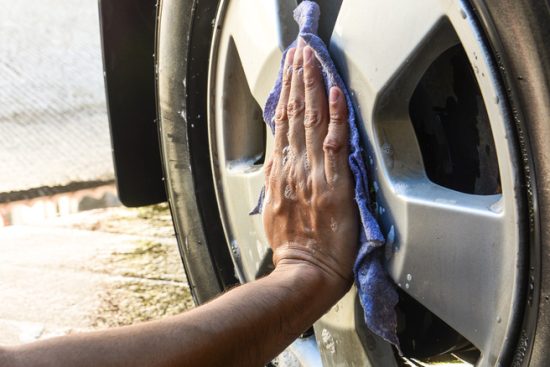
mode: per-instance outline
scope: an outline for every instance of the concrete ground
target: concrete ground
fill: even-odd
[[[91,211],[47,221],[41,221],[51,213],[65,213],[95,203],[84,202],[80,196],[70,194],[47,198],[34,198],[110,182],[114,179],[103,79],[99,27],[98,4],[96,0],[0,0],[0,222],[0,344],[15,344],[77,331],[129,324],[178,313],[192,305],[167,208],[162,206],[135,210],[116,208]]]
[[[26,0],[22,1],[0,0],[0,127],[0,203],[48,194],[45,188],[64,187],[77,183],[112,181],[114,179],[104,90],[99,30],[98,3],[93,0]]]
[[[0,228],[0,293],[2,297],[0,304],[0,345],[16,344],[73,332],[130,324],[141,321],[156,319],[181,312],[193,305],[182,267],[168,211],[166,206],[157,206],[134,210],[123,208],[102,209],[59,218],[42,224]]]

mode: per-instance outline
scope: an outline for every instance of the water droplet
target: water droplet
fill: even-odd
[[[374,180],[373,185],[375,192],[378,192],[379,190],[379,185],[377,181],[375,181]]]
[[[495,96],[495,103],[498,104],[500,103],[500,99],[499,96]]]
[[[290,200],[296,200],[296,194],[292,187],[289,185],[287,185],[285,186],[284,197]]]
[[[490,206],[489,209],[491,211],[498,214],[498,213],[502,213],[504,209],[504,202],[502,196],[501,198]]]
[[[336,221],[332,216],[330,219],[330,226],[332,231],[335,232],[337,231],[338,227],[338,225]]]
[[[497,316],[497,320],[496,318],[497,323],[501,323],[502,321],[502,320],[500,316]]]
[[[463,9],[461,9],[460,12],[463,19],[466,19],[467,18],[467,14],[465,10]]]
[[[310,164],[309,159],[307,153],[304,157],[304,166],[306,171],[310,171]]]
[[[409,275],[408,273],[406,277],[407,281],[411,282],[410,281],[412,280],[412,276],[409,272]]]
[[[387,237],[387,245],[393,245],[395,242],[395,229],[393,225],[392,225],[386,237]]]
[[[410,287],[409,283],[406,283],[405,286],[406,289],[409,289]]]
[[[383,153],[388,157],[389,157],[393,156],[394,150],[392,145],[386,142],[386,143],[383,144],[382,149]]]
[[[409,187],[407,183],[401,182],[396,182],[394,185],[394,191],[395,189],[396,193],[403,194],[407,193]]]
[[[240,251],[237,242],[234,240],[233,239],[230,243],[231,250],[233,255],[237,258],[241,257],[240,256]]]

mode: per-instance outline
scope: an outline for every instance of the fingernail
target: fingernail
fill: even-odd
[[[313,55],[313,51],[311,47],[307,46],[304,49],[304,62],[306,63],[310,63],[311,60]]]
[[[332,102],[337,102],[340,98],[340,92],[338,88],[336,87],[332,87],[330,90],[329,97],[329,101]]]

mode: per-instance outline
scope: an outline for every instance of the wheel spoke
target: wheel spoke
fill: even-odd
[[[225,216],[233,219],[231,229],[227,228],[231,241],[239,241],[231,244],[234,257],[238,258],[242,266],[242,275],[247,280],[254,280],[269,247],[264,233],[262,220],[260,215],[244,215],[256,207],[264,181],[264,173],[262,167],[248,164],[244,162],[238,165],[230,165],[226,167],[223,177],[224,197],[235,198],[226,201]]]
[[[426,0],[419,2],[399,0],[346,0],[330,7],[340,8],[330,42],[331,53],[351,92],[365,145],[366,158],[370,161],[381,226],[387,235],[386,258],[390,275],[403,290],[467,339],[481,351],[482,361],[495,359],[513,326],[513,316],[519,290],[520,237],[516,190],[508,144],[496,144],[500,177],[496,195],[476,195],[457,192],[437,185],[426,178],[429,174],[411,116],[411,96],[428,69],[447,50],[456,45],[463,47],[476,71],[480,88],[485,102],[494,100],[499,91],[489,78],[490,62],[483,67],[483,51],[461,2],[450,0]],[[263,183],[262,153],[271,153],[272,139],[269,131],[266,140],[260,140],[264,131],[258,128],[263,106],[279,69],[282,50],[295,38],[297,30],[292,15],[296,0],[233,0],[226,2],[227,6],[218,26],[217,41],[213,49],[209,114],[214,112],[215,127],[209,126],[218,198],[224,227],[241,280],[248,281],[268,271],[270,255],[260,216],[249,216],[245,213],[255,206]],[[355,305],[351,297],[343,307],[336,307],[315,326],[320,347],[331,347],[331,337],[340,352],[326,354],[323,359],[347,361],[360,345],[348,340],[362,320],[349,317]],[[495,142],[507,137],[497,98],[497,103],[486,108]],[[333,21],[323,29],[329,35]],[[342,319],[343,310],[347,310],[347,320]]]
[[[511,239],[504,236],[506,226],[515,225],[506,221],[502,195],[481,196],[465,194],[444,188],[425,180],[409,180],[384,188],[386,195],[385,203],[391,208],[392,221],[396,225],[388,231],[388,252],[390,274],[399,286],[483,351],[494,330],[499,316],[511,311],[502,302],[502,295],[509,292],[516,269],[513,261],[515,253],[508,248]]]
[[[374,98],[385,85],[399,73],[403,66],[410,62],[412,57],[437,29],[437,25],[444,18],[446,2],[438,0],[427,0],[416,2],[397,0],[378,0],[374,1],[354,0],[343,1],[331,40],[331,50],[345,77],[348,81],[355,80],[353,84],[364,85],[361,89],[369,94],[364,96],[365,100],[360,100],[362,108],[372,106]],[[427,52],[436,53],[441,51],[454,41],[448,34],[437,42],[430,42],[430,46]]]
[[[224,45],[223,38],[230,38],[234,44],[244,71],[250,91],[260,106],[264,105],[270,90],[277,75],[283,50],[297,34],[297,29],[292,16],[292,11],[296,6],[296,0],[237,0],[229,2],[222,29],[222,40],[221,44]]]

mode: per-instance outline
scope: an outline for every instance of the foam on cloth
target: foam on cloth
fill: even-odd
[[[399,348],[399,344],[396,334],[397,325],[395,307],[398,301],[398,296],[394,285],[387,276],[383,263],[383,250],[384,239],[379,226],[372,214],[369,207],[369,186],[364,154],[362,147],[354,109],[349,93],[332,60],[325,44],[317,35],[320,12],[318,5],[311,1],[304,1],[294,10],[294,17],[299,25],[299,35],[313,49],[322,69],[322,74],[327,92],[333,86],[338,86],[344,93],[349,113],[348,121],[350,129],[350,148],[349,163],[355,182],[355,199],[360,213],[361,227],[359,238],[359,250],[354,266],[355,282],[364,312],[365,323],[371,331]],[[283,55],[281,66],[275,85],[269,96],[264,109],[264,120],[270,126],[273,133],[275,128],[274,120],[275,112],[281,91],[283,66],[288,48]],[[262,189],[258,206],[250,214],[256,214],[262,211],[264,193]],[[296,46],[295,40],[289,49]]]

